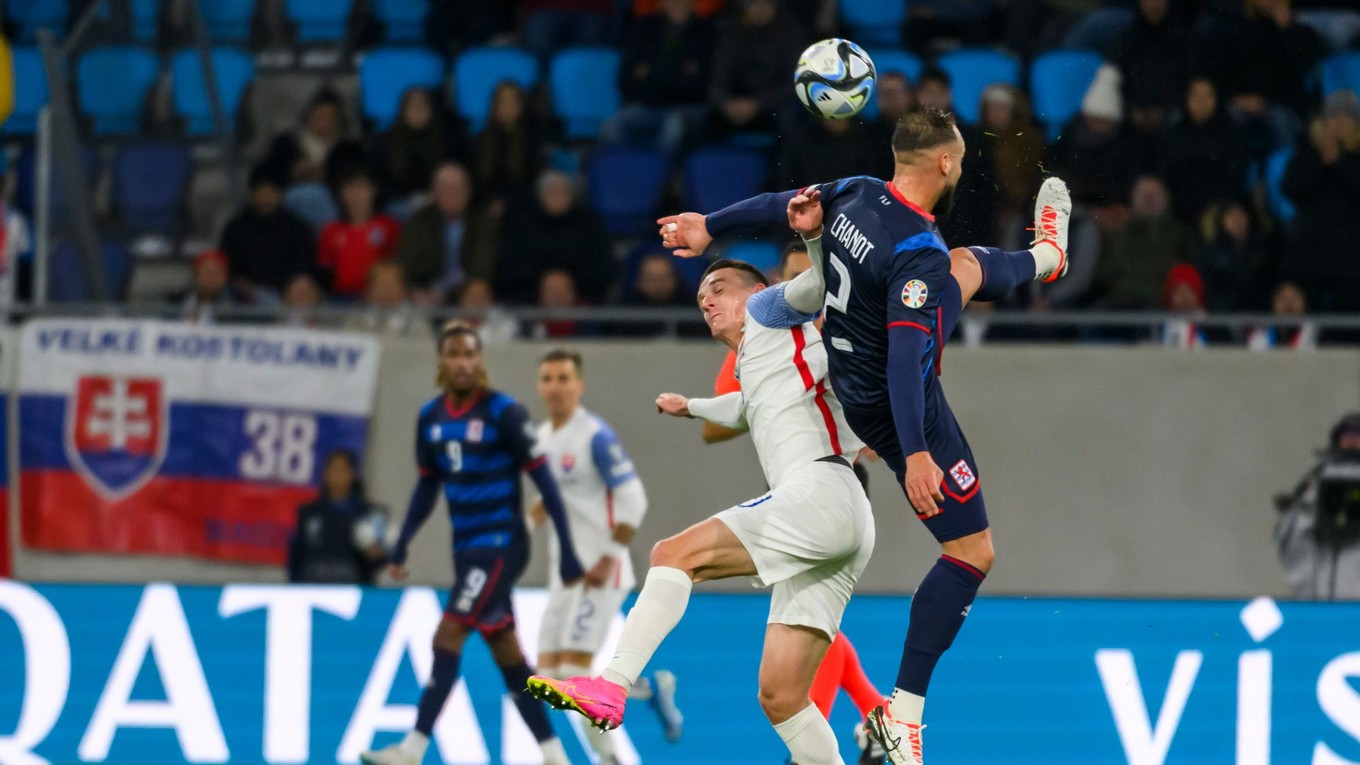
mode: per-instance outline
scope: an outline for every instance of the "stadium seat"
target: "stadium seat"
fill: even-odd
[[[840,14],[843,21],[852,30],[852,39],[862,45],[900,45],[902,27],[906,19],[906,0],[840,0]]]
[[[54,39],[60,39],[65,29],[70,10],[68,0],[6,0],[4,7],[6,20],[12,21],[17,27],[17,43],[35,43],[38,28],[49,28],[53,33]]]
[[[715,211],[760,192],[769,173],[769,164],[766,154],[757,150],[728,147],[711,147],[694,151],[684,160],[685,190],[688,208],[706,213]]]
[[[134,39],[140,44],[154,44],[156,41],[162,6],[162,0],[131,0],[131,5]]]
[[[1087,51],[1055,50],[1040,55],[1033,62],[1030,75],[1030,91],[1032,95],[1035,117],[1046,125],[1050,142],[1056,139],[1061,129],[1078,111],[1084,95],[1103,60],[1098,54]]]
[[[159,57],[146,49],[127,46],[108,46],[91,49],[79,57],[77,64],[78,103],[81,112],[92,120],[93,134],[97,136],[128,135],[138,132],[147,95],[161,74]]]
[[[13,48],[13,62],[15,81],[15,99],[13,112],[0,129],[0,133],[7,135],[29,135],[36,132],[39,112],[48,102],[47,80],[40,51],[34,47],[21,47]]]
[[[613,115],[619,108],[621,99],[617,84],[620,56],[617,50],[610,48],[572,48],[561,52],[550,62],[550,87],[554,113],[563,121],[567,137],[571,139],[588,139],[596,136],[604,120]]]
[[[986,49],[961,49],[942,56],[938,61],[938,66],[948,74],[951,79],[954,109],[959,119],[966,123],[976,125],[979,119],[980,99],[983,90],[992,83],[999,82],[1020,86],[1020,66],[1018,61],[1008,54]]]
[[[467,50],[454,65],[452,88],[457,110],[467,120],[472,131],[480,131],[490,109],[490,100],[496,86],[504,80],[512,80],[526,89],[532,88],[537,84],[539,76],[537,60],[528,52],[512,47],[479,47]]]
[[[430,10],[430,0],[372,0],[372,11],[375,18],[385,26],[385,40],[390,43],[421,43],[425,37],[425,23]]]
[[[171,66],[174,112],[184,120],[186,133],[191,136],[203,136],[215,132],[215,124],[202,70],[200,52],[196,49],[187,49],[174,56]],[[253,59],[243,51],[229,48],[216,48],[211,51],[213,68],[223,111],[226,118],[228,131],[232,129],[246,87],[254,77]]]
[[[444,77],[444,64],[442,59],[430,50],[419,48],[378,48],[365,55],[359,67],[361,106],[364,117],[373,121],[378,130],[386,128],[395,119],[402,95],[411,87],[421,86],[437,90],[442,84]]]
[[[1281,184],[1287,166],[1294,152],[1294,147],[1288,146],[1275,151],[1267,158],[1265,168],[1266,201],[1271,213],[1281,222],[1287,224],[1293,220],[1296,211],[1293,203],[1282,191]]]
[[[602,217],[607,231],[615,236],[655,233],[654,217],[668,173],[668,161],[664,154],[654,150],[630,148],[607,148],[598,150],[590,156],[586,163],[590,198],[595,212]]]
[[[183,144],[165,143],[141,143],[123,147],[114,159],[112,167],[112,196],[120,221],[127,230],[140,233],[155,232],[169,236],[177,233],[183,207],[184,198],[193,169],[193,159],[189,148]]]
[[[908,52],[894,49],[879,49],[867,51],[875,66],[876,74],[881,75],[888,72],[897,72],[905,75],[912,84],[917,83],[924,66],[920,58]]]
[[[287,18],[296,25],[296,41],[300,43],[340,43],[345,37],[353,0],[285,0],[285,11]]]
[[[243,44],[249,41],[251,33],[251,24],[257,0],[198,0],[198,4],[204,19],[205,24],[211,32],[212,40],[217,43]]]
[[[94,300],[93,292],[86,278],[85,268],[80,251],[74,243],[67,242],[59,245],[52,251],[49,272],[48,297],[55,302],[81,302]],[[124,245],[104,241],[101,245],[102,261],[110,300],[122,300],[132,268],[132,255]]]
[[[1325,60],[1321,65],[1321,74],[1322,90],[1324,95],[1329,94],[1335,90],[1348,88],[1360,94],[1360,51],[1351,51],[1336,54]]]
[[[779,266],[781,250],[777,244],[767,241],[740,241],[732,244],[725,251],[723,257],[743,261],[755,267],[764,273],[769,274]]]
[[[16,159],[14,169],[16,179],[14,205],[32,220],[34,216],[37,190],[36,148],[30,143],[22,149]],[[60,176],[54,159],[51,174],[51,196],[53,221],[60,221],[64,219],[67,204]],[[80,162],[87,185],[94,185],[98,168],[98,159],[94,149],[83,144],[80,148]]]

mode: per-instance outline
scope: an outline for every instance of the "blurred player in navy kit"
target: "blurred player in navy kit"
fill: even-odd
[[[541,746],[545,765],[570,765],[561,743],[552,731],[544,705],[523,691],[531,674],[516,634],[510,593],[528,562],[528,533],[524,522],[519,471],[527,471],[541,495],[544,507],[558,533],[560,579],[567,584],[581,579],[583,571],[572,546],[562,497],[535,439],[534,428],[524,407],[508,395],[490,389],[478,334],[464,322],[449,322],[439,339],[438,383],[445,391],[422,407],[416,429],[416,456],[420,475],[400,534],[390,557],[389,572],[394,579],[404,579],[408,544],[434,509],[441,486],[452,521],[455,580],[443,618],[435,634],[433,671],[420,699],[416,727],[401,742],[378,751],[364,751],[359,758],[369,765],[415,765],[423,759],[435,722],[456,682],[463,645],[475,630],[486,640],[521,716]]]
[[[917,515],[941,544],[943,554],[916,590],[898,677],[890,700],[870,714],[868,727],[897,765],[922,764],[921,722],[927,686],[939,658],[952,644],[995,557],[975,460],[938,382],[943,348],[968,300],[990,301],[1031,280],[1053,281],[1065,274],[1070,197],[1061,179],[1046,180],[1036,203],[1035,240],[1033,248],[1012,253],[982,246],[949,250],[936,228],[933,212],[948,212],[961,174],[965,145],[951,115],[929,109],[911,111],[899,121],[891,142],[895,163],[892,182],[861,176],[749,199],[707,216],[691,213],[659,219],[664,244],[683,257],[701,253],[713,238],[743,227],[792,220],[793,207],[819,207],[824,211],[802,235],[815,236],[825,220],[825,338],[830,360],[830,380],[853,431],[893,469]]]

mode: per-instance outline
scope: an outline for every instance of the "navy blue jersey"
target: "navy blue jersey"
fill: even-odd
[[[938,415],[942,400],[937,378],[945,336],[941,306],[951,277],[949,252],[931,215],[905,200],[892,185],[870,177],[853,177],[821,185],[827,293],[823,332],[830,359],[830,377],[838,397],[847,408],[888,411],[890,407],[887,373],[888,328],[911,327],[928,335],[919,364],[925,392],[924,420],[928,428]]]
[[[490,390],[461,409],[454,409],[448,396],[442,395],[430,401],[421,409],[416,432],[416,460],[422,476],[440,479],[453,528],[455,552],[473,548],[505,548],[528,539],[522,513],[520,470],[530,470],[544,459],[536,452],[534,432],[525,408],[507,394]]]

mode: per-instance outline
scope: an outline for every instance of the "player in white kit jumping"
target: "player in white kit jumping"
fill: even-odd
[[[560,678],[590,674],[595,656],[604,645],[614,618],[637,582],[628,548],[646,512],[648,503],[645,489],[631,461],[609,424],[580,405],[585,387],[582,356],[574,351],[557,347],[541,357],[536,388],[548,412],[548,420],[537,426],[536,438],[557,483],[566,508],[572,542],[587,569],[583,580],[566,587],[553,569],[549,573],[549,597],[539,633],[537,665],[542,675]],[[634,686],[630,699],[649,701],[661,718],[666,737],[673,742],[681,736],[683,719],[674,703],[675,675],[660,669]],[[599,765],[613,765],[616,761],[613,735],[586,737],[600,758]],[[538,504],[531,513],[536,527],[548,517]],[[549,569],[557,568],[554,556]]]
[[[628,690],[685,611],[693,582],[750,575],[773,590],[759,678],[759,700],[767,716],[799,765],[843,765],[833,730],[809,699],[811,682],[835,634],[856,582],[873,552],[874,524],[869,504],[851,465],[862,445],[845,423],[840,405],[827,383],[827,355],[813,323],[824,293],[820,263],[790,282],[766,289],[764,275],[746,263],[721,259],[708,267],[697,297],[713,336],[736,350],[741,391],[709,399],[690,399],[668,392],[657,399],[658,409],[670,415],[697,417],[731,428],[750,430],[770,492],[724,511],[654,546],[647,580],[628,616],[613,658],[599,677],[530,678],[528,691],[558,708],[578,711],[604,730],[621,724]],[[807,243],[815,263],[821,256],[820,234]],[[791,203],[789,212],[791,225],[799,211]]]

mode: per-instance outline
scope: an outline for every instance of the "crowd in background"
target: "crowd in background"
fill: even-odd
[[[1326,37],[1300,21],[1289,0],[1136,0],[1134,21],[1098,41],[1106,62],[1085,94],[1078,115],[1053,138],[1035,121],[1025,90],[997,83],[982,92],[978,122],[960,124],[968,149],[954,210],[939,221],[947,242],[1025,247],[1034,191],[1047,173],[1067,179],[1075,200],[1071,271],[1063,281],[1022,291],[1004,307],[1017,310],[1083,309],[1301,313],[1360,312],[1360,254],[1351,226],[1360,214],[1360,102],[1350,89],[1321,94],[1315,73],[1321,59],[1360,38]],[[578,157],[593,145],[565,140],[541,95],[507,81],[495,89],[486,125],[475,133],[454,116],[444,93],[415,87],[404,94],[395,123],[380,132],[346,120],[353,110],[335,90],[323,89],[308,103],[296,128],[275,137],[250,164],[248,201],[227,223],[217,247],[196,256],[193,288],[182,299],[186,318],[205,320],[221,305],[284,305],[299,323],[321,302],[361,303],[374,308],[366,328],[427,333],[412,317],[417,306],[691,305],[694,285],[652,241],[611,239],[586,202]],[[911,0],[901,39],[927,65],[914,82],[896,71],[878,77],[876,116],[842,121],[817,120],[797,105],[790,82],[793,63],[807,42],[844,31],[828,0],[634,0],[620,17],[614,0],[504,0],[485,3],[436,3],[428,38],[446,51],[481,44],[517,43],[545,60],[564,46],[603,44],[620,48],[622,109],[601,129],[598,144],[647,145],[679,157],[697,147],[734,142],[770,153],[770,191],[852,175],[892,176],[889,138],[897,117],[915,106],[954,110],[952,82],[931,58],[959,44],[1005,48],[1024,63],[1063,40],[1101,2],[1083,0]],[[1293,147],[1278,187],[1296,211],[1287,222],[1267,203],[1266,164],[1283,147]],[[590,332],[586,325],[536,325],[539,336]],[[679,210],[681,178],[662,206]],[[623,333],[647,334],[657,329],[641,324]]]

